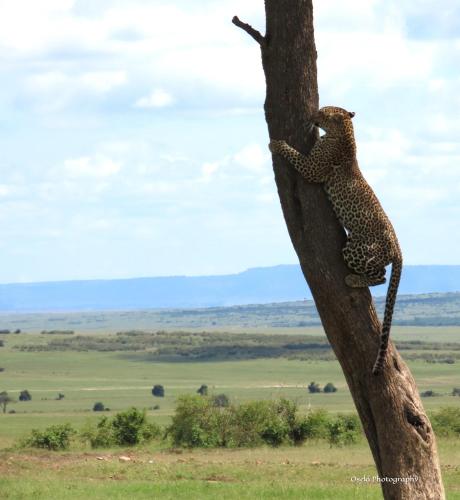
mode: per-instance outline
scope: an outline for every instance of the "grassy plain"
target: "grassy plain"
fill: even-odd
[[[379,483],[372,480],[375,471],[369,450],[364,442],[344,448],[331,448],[323,442],[313,442],[298,448],[261,448],[245,450],[202,450],[188,451],[160,450],[152,447],[132,450],[106,450],[97,452],[35,453],[0,453],[0,497],[11,499],[75,499],[84,498],[99,499],[152,498],[177,499],[212,499],[216,498],[231,499],[325,499],[338,498],[346,500],[357,499],[382,499]],[[440,440],[439,447],[445,485],[449,500],[460,499],[459,462],[458,450],[452,441]],[[371,481],[359,483],[352,481],[353,477],[361,478],[369,475]],[[130,456],[130,462],[120,462],[119,456]]]
[[[20,452],[10,448],[32,428],[44,428],[52,424],[69,422],[78,428],[102,414],[90,411],[95,401],[102,401],[110,410],[109,415],[132,406],[149,409],[148,415],[162,424],[169,422],[177,395],[195,392],[201,384],[206,383],[214,394],[225,392],[235,401],[286,397],[296,400],[302,410],[321,407],[334,412],[354,412],[353,402],[337,361],[302,361],[282,358],[208,362],[152,362],[144,352],[86,352],[62,351],[24,352],[15,348],[25,344],[49,342],[50,336],[20,333],[1,336],[5,343],[1,350],[0,391],[4,390],[17,399],[20,390],[28,389],[33,401],[12,403],[7,408],[15,410],[14,414],[0,414],[0,492],[0,498],[22,499],[109,498],[251,498],[381,499],[380,487],[374,482],[363,484],[353,483],[350,477],[376,474],[366,441],[344,448],[330,448],[325,442],[309,443],[299,448],[236,450],[182,451],[160,450],[157,445],[129,450],[91,451],[76,447],[68,453]],[[460,398],[449,395],[454,387],[460,387],[458,364],[428,363],[420,360],[407,362],[421,391],[432,389],[441,396],[423,399],[428,410],[446,406],[460,406]],[[460,499],[460,456],[458,439],[438,439],[444,477],[449,499]],[[394,339],[433,342],[460,342],[460,327],[395,327],[393,334]],[[314,337],[322,333],[320,328],[283,329],[261,328],[235,328],[233,332],[302,334]],[[339,391],[332,394],[309,394],[305,388],[312,380],[323,385],[331,381]],[[164,398],[154,398],[151,393],[152,384],[164,384],[166,394]],[[120,463],[119,455],[131,455],[132,461]],[[60,392],[66,395],[63,400],[55,399]],[[159,410],[150,409],[157,404],[161,405]]]
[[[8,446],[26,430],[32,427],[41,428],[58,421],[68,421],[78,426],[88,419],[97,418],[98,414],[91,411],[95,402],[100,401],[113,412],[132,406],[150,409],[156,404],[160,405],[160,410],[149,410],[149,414],[162,423],[167,422],[174,409],[175,399],[179,394],[195,392],[201,384],[207,384],[213,393],[226,393],[235,401],[284,397],[295,399],[302,409],[321,407],[334,412],[354,412],[353,403],[340,368],[336,361],[303,361],[280,358],[212,362],[151,362],[144,352],[79,352],[67,351],[21,352],[14,347],[29,343],[46,342],[50,336],[31,334],[5,335],[6,345],[2,349],[1,366],[6,370],[0,373],[0,390],[5,390],[17,400],[20,390],[27,389],[32,395],[32,401],[12,403],[8,408],[17,413],[0,415],[0,447]],[[420,391],[433,390],[440,396],[423,399],[427,410],[447,405],[460,406],[460,398],[451,396],[453,387],[460,387],[460,375],[457,364],[429,363],[422,361],[408,361]],[[441,338],[454,342],[460,340],[460,328],[443,327],[437,328],[431,327],[430,333],[422,333],[426,340],[432,341]],[[331,394],[309,394],[305,387],[312,381],[324,384],[331,382],[338,388],[338,392]],[[420,329],[398,327],[393,337],[420,338]],[[164,398],[154,398],[150,390],[154,384],[163,384],[166,393]],[[56,401],[57,393],[63,393],[66,398]],[[307,333],[319,333],[315,328]]]

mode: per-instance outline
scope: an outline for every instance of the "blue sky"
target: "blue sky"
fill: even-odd
[[[263,113],[264,83],[257,44],[230,23],[234,14],[264,31],[263,0],[167,1],[147,0],[5,0],[0,3],[0,166],[1,282],[16,282],[167,275],[224,274],[252,267],[296,262],[279,206],[267,145],[268,140]],[[457,1],[372,0],[318,0],[314,3],[321,105],[338,105],[354,111],[360,166],[396,226],[407,264],[459,264],[460,230],[460,7]]]

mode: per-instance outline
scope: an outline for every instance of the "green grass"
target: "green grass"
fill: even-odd
[[[0,390],[7,390],[9,394],[17,399],[20,391],[26,388],[32,395],[32,401],[12,403],[8,408],[17,411],[14,415],[0,415],[0,447],[9,446],[23,431],[32,427],[42,428],[53,423],[67,421],[78,426],[87,419],[96,418],[100,415],[91,411],[95,401],[101,401],[114,412],[133,406],[149,409],[156,404],[160,404],[160,410],[148,412],[161,423],[166,423],[173,411],[176,398],[179,394],[195,392],[202,383],[207,384],[212,393],[226,393],[235,401],[284,397],[296,400],[301,409],[321,407],[334,412],[354,412],[353,402],[338,363],[329,361],[303,361],[282,359],[260,359],[254,360],[196,363],[154,363],[145,361],[145,353],[89,352],[23,352],[13,349],[14,345],[41,340],[46,336],[21,334],[8,336],[8,343],[2,350],[2,365],[6,370],[0,373]],[[424,399],[426,409],[435,409],[445,405],[460,405],[460,398],[450,396],[453,387],[460,387],[460,374],[456,364],[431,364],[420,361],[408,362],[420,391],[432,390],[443,395]],[[309,394],[305,388],[313,380],[323,385],[330,381],[339,389],[335,394]],[[163,384],[167,393],[164,398],[155,398],[150,394],[153,384]],[[432,330],[430,337],[456,335],[451,329],[439,328],[437,332]],[[65,398],[60,401],[55,400],[59,392],[65,393]]]
[[[37,499],[120,498],[160,498],[165,499],[188,498],[299,499],[381,499],[381,492],[378,483],[355,484],[351,480],[352,476],[375,476],[375,471],[370,453],[365,443],[343,448],[331,448],[323,442],[313,442],[297,448],[234,450],[203,450],[175,452],[150,448],[83,453],[47,453],[43,452],[0,454],[0,498],[17,499],[32,498]],[[449,499],[460,499],[459,458],[451,442],[440,440],[440,455],[443,466],[443,475]],[[130,455],[131,461],[123,463],[118,460],[120,455]]]

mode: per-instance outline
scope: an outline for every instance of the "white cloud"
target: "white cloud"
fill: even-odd
[[[109,91],[116,87],[120,86],[126,83],[127,79],[127,74],[123,71],[100,71],[96,72],[83,73],[76,81],[83,87],[96,92],[104,93]]]
[[[141,108],[161,108],[170,106],[174,103],[174,99],[172,95],[168,92],[162,89],[155,89],[147,96],[141,98],[136,101],[135,106]]]
[[[233,156],[236,163],[251,171],[259,172],[267,167],[270,163],[270,157],[269,153],[262,149],[259,144],[249,144]]]
[[[5,197],[11,194],[12,191],[10,186],[4,185],[5,184],[0,184],[0,197]]]
[[[84,90],[99,93],[104,93],[113,89],[126,83],[127,79],[126,73],[122,71],[107,71],[87,72],[74,75],[70,74],[66,74],[60,71],[52,71],[41,73],[31,76],[28,81],[28,88],[33,91],[51,92],[54,93],[62,90],[66,92]]]
[[[83,157],[65,160],[64,164],[64,168],[67,174],[71,177],[89,177],[102,178],[111,176],[119,172],[121,167],[120,165],[109,158],[102,156],[95,156],[93,157]]]
[[[35,108],[43,112],[59,112],[73,104],[78,107],[79,103],[86,100],[91,96],[96,99],[127,83],[127,76],[125,72],[117,70],[103,71],[93,71],[77,73],[68,73],[58,70],[54,70],[31,75],[26,80],[25,88],[28,97],[32,99],[35,105]]]

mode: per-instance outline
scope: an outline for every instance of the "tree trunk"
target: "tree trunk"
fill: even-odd
[[[444,499],[444,492],[433,430],[423,408],[413,377],[394,347],[390,345],[382,375],[372,376],[372,369],[378,350],[381,327],[368,289],[353,289],[346,286],[344,279],[348,272],[341,253],[345,240],[345,232],[339,223],[321,186],[307,183],[288,162],[277,155],[273,157],[275,178],[286,224],[304,275],[310,287],[327,336],[342,368],[372,452],[385,499]],[[312,0],[266,0],[266,36],[234,17],[233,23],[244,30],[260,44],[266,81],[265,112],[270,138],[283,139],[304,154],[308,153],[317,138],[317,131],[309,126],[311,116],[318,108],[318,96]]]

